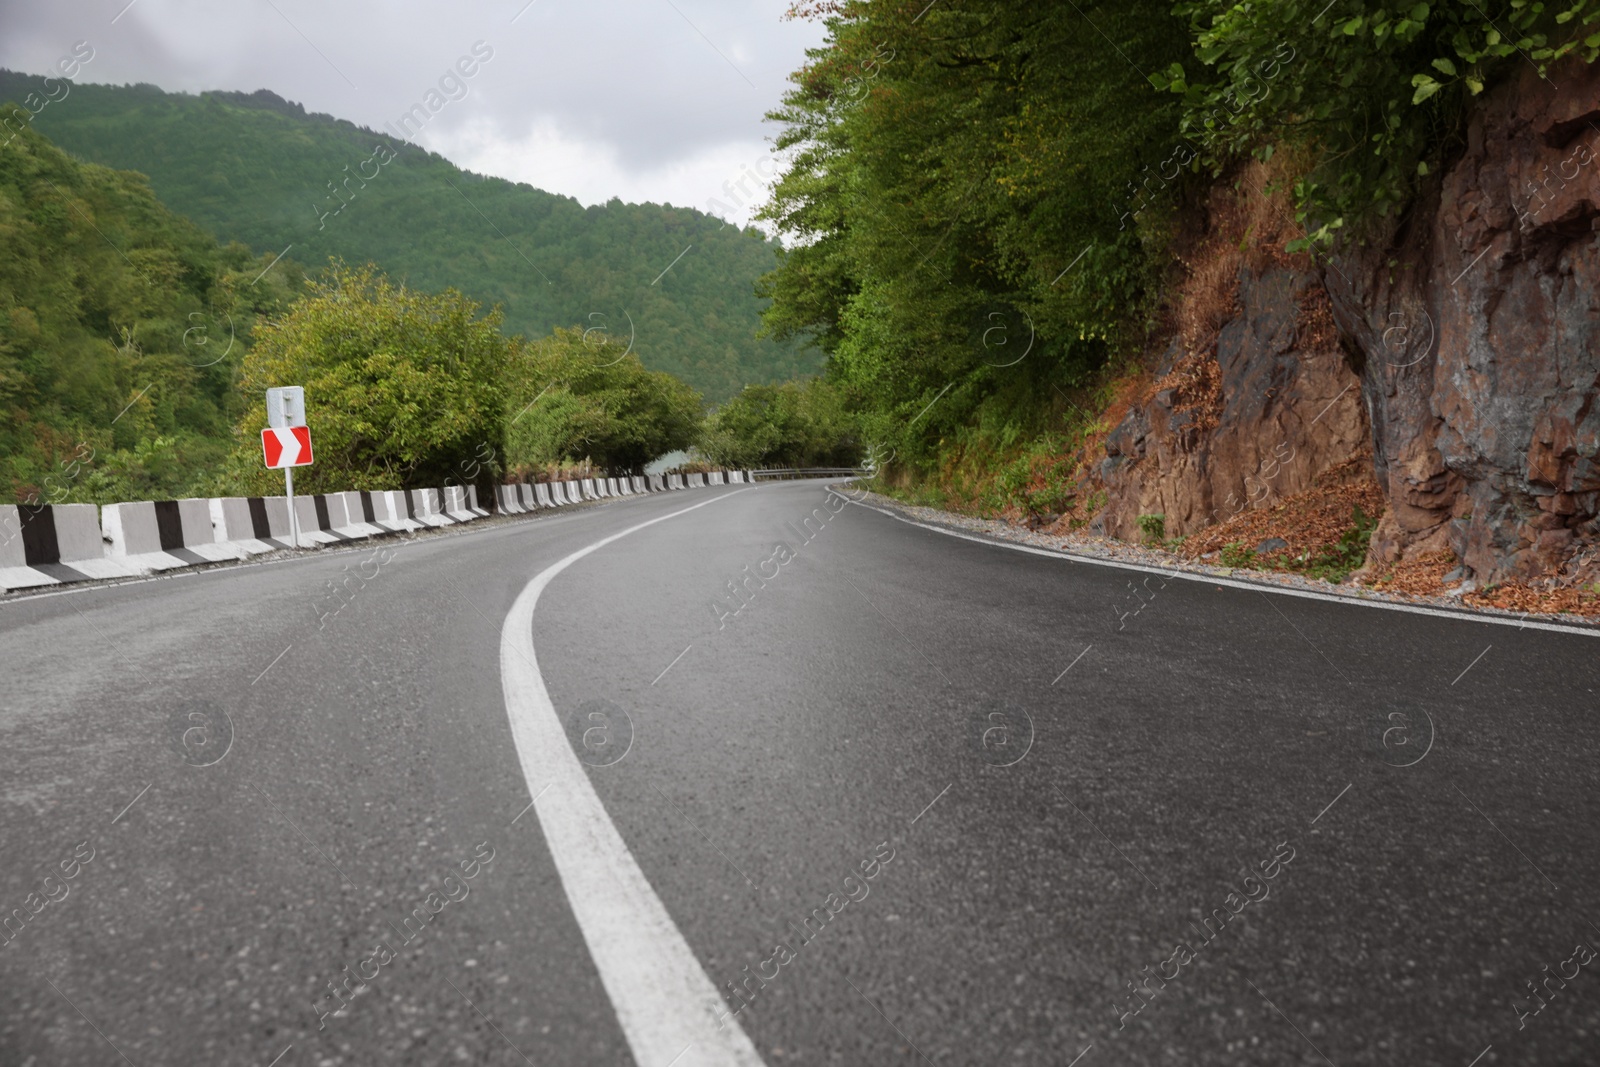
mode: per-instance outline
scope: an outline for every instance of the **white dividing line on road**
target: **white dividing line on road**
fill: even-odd
[[[908,524],[952,537],[994,547],[1004,548],[1072,563],[1080,563],[1140,572],[1244,590],[1443,618],[1459,621],[1538,629],[1600,638],[1600,627],[1589,627],[1459,611],[1452,611],[1416,605],[1281,587],[1268,583],[1247,582],[1220,576],[1104,559],[1026,545],[964,533],[909,518],[888,509],[854,500],[840,493],[848,502]]]
[[[572,909],[638,1067],[662,1067],[681,1056],[684,1067],[762,1067],[763,1061],[739,1024],[728,1015],[721,997],[616,829],[572,748],[540,673],[532,635],[535,607],[544,588],[567,567],[603,547],[644,528],[737,495],[739,490],[660,516],[604,538],[561,559],[535,576],[514,601],[502,627],[500,654],[504,698],[516,747],[538,818]]]

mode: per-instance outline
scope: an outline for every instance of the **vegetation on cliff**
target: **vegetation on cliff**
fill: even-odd
[[[1269,162],[1281,188],[1288,187],[1302,227],[1290,248],[1323,245],[1370,214],[1396,211],[1455,150],[1470,101],[1517,63],[1547,64],[1572,53],[1591,61],[1600,47],[1600,1],[1579,0],[1554,7],[1514,0],[1477,5],[1369,0],[1352,5],[1300,0],[1236,4],[1213,0],[1087,0],[1063,9],[1016,4],[930,5],[892,0],[823,0],[793,13],[827,21],[829,40],[813,53],[774,118],[794,159],[765,214],[792,242],[763,289],[774,298],[765,320],[775,336],[810,335],[829,353],[828,375],[859,406],[871,443],[894,456],[899,481],[998,510],[1029,494],[1057,511],[1072,503],[1070,488],[1034,477],[1041,463],[1105,429],[1101,408],[1124,365],[1139,373],[1155,335],[1172,328],[1169,306],[1187,269],[1172,260],[1177,216],[1251,155]]]

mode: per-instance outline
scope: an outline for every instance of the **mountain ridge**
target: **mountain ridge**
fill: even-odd
[[[507,328],[535,338],[572,324],[632,342],[647,366],[675,374],[713,400],[726,399],[746,384],[780,381],[820,370],[821,353],[802,344],[756,338],[764,300],[754,295],[754,281],[773,267],[777,245],[754,228],[742,229],[695,209],[665,204],[627,204],[617,199],[585,208],[576,199],[459,167],[437,153],[336,116],[312,111],[269,90],[172,93],[146,83],[121,86],[74,82],[68,95],[33,116],[33,125],[63,149],[89,162],[144,173],[160,201],[224,242],[236,240],[270,254],[284,253],[313,269],[330,259],[372,263],[407,283],[434,290],[450,286],[505,311]],[[44,78],[0,69],[0,100],[19,100],[41,89]]]

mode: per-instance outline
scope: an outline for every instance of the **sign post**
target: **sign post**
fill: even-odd
[[[295,466],[311,465],[312,461],[312,447],[305,419],[304,392],[302,387],[281,387],[268,390],[266,396],[269,428],[263,431],[264,458],[268,469],[284,469],[291,542],[293,547],[299,549],[298,521],[294,506],[292,471]]]

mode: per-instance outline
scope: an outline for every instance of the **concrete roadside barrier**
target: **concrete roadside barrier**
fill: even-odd
[[[464,523],[472,521],[478,517],[468,509],[467,495],[464,487],[457,485],[444,487],[438,491],[442,500],[442,509],[445,516],[457,523]]]
[[[484,518],[490,516],[490,511],[480,506],[477,487],[473,485],[466,488],[466,499],[467,509],[470,513],[479,518]]]
[[[64,504],[60,505],[0,505],[0,590],[9,591],[98,578],[127,577],[145,573],[126,561],[107,559],[97,508],[90,504]]]
[[[506,514],[525,514],[528,509],[523,505],[521,497],[522,486],[513,484],[496,486],[496,500],[499,511]]]
[[[344,524],[336,528],[336,532],[355,538],[367,538],[384,535],[395,531],[376,522],[376,510],[371,507],[370,498],[363,501],[363,495],[358,491],[346,491],[327,495],[331,498],[337,498],[342,507],[344,515]]]
[[[551,494],[550,486],[545,483],[536,483],[525,487],[528,492],[532,493],[538,507],[549,508],[557,506]]]
[[[667,490],[666,480],[664,476],[660,475],[650,475],[646,477],[647,486],[650,492],[663,492]]]
[[[291,547],[287,501],[278,497],[227,497],[208,500],[212,525],[219,542],[235,545],[248,554],[259,554]]]
[[[703,473],[696,472],[689,476],[689,484],[691,488],[701,488],[706,487],[705,477]]]
[[[719,471],[714,471],[707,474],[708,484],[713,485],[722,485],[727,484],[724,479],[723,472]]]
[[[587,478],[581,480],[577,483],[580,489],[582,500],[596,500],[600,499],[598,491],[592,478]]]
[[[227,542],[219,542],[212,518],[210,500],[189,499],[180,501],[126,502],[106,505],[101,511],[101,526],[106,547],[104,555],[142,573],[175,569],[204,563],[243,559],[249,554],[243,547]]]
[[[355,536],[338,532],[336,528],[348,525],[348,516],[342,499],[321,494],[301,496],[295,495],[294,506],[302,547],[318,545],[345,543],[357,540]]]
[[[382,498],[387,524],[402,532],[409,532],[424,528],[425,524],[415,518],[405,490],[392,490],[382,492],[374,495]]]
[[[399,520],[390,494],[384,491],[359,491],[363,521],[389,532],[401,532],[406,528]]]
[[[434,527],[442,527],[456,524],[454,520],[442,514],[442,504],[438,491],[434,489],[405,490],[411,518],[425,526]]]

